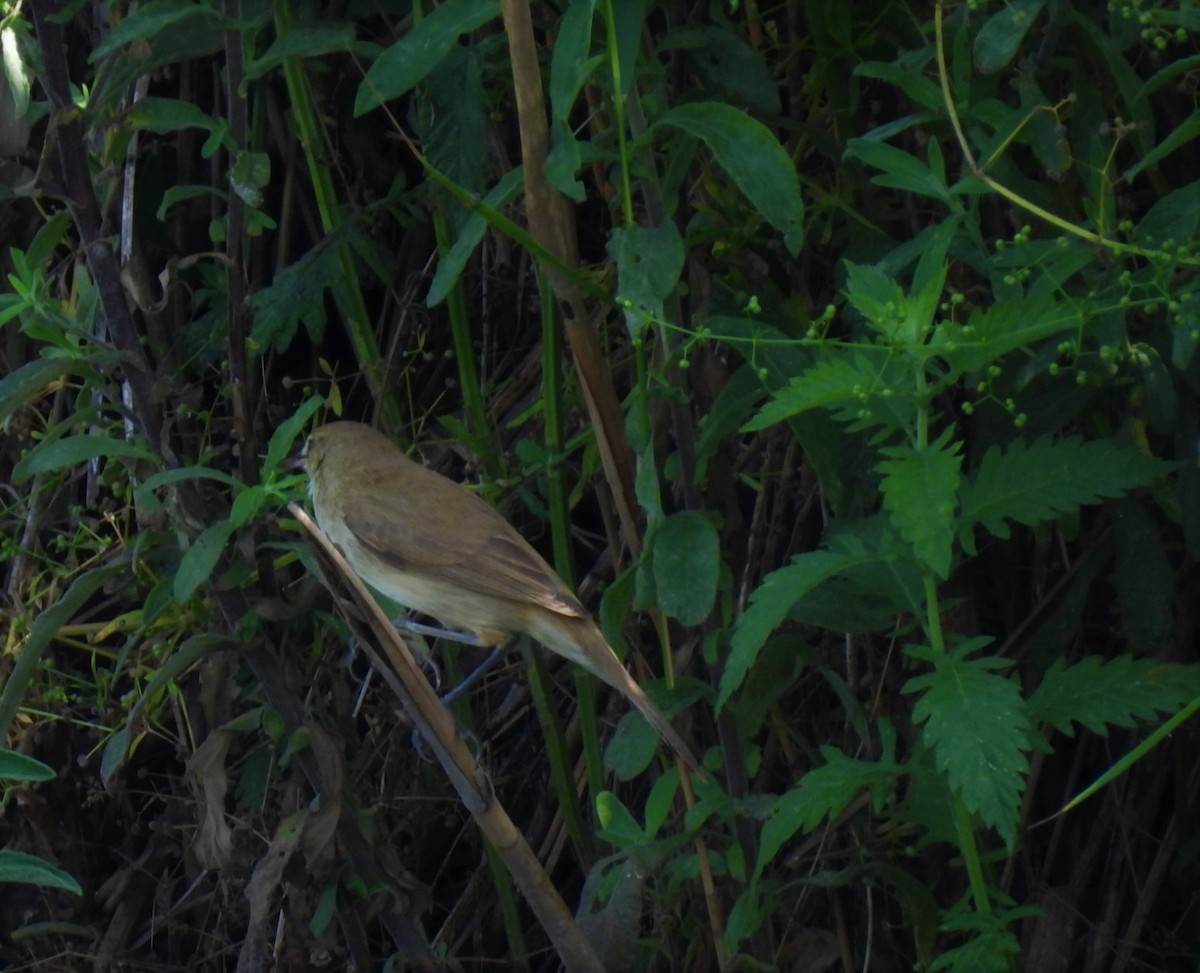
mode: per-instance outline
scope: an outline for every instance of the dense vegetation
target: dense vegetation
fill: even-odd
[[[1200,950],[1200,769],[1196,733],[1200,528],[1199,17],[1171,0],[824,3],[449,0],[441,5],[160,0],[135,5],[4,1],[0,119],[1,192],[0,511],[3,573],[0,748],[0,956],[19,969],[555,969],[561,964],[615,970],[1194,970]],[[338,416],[374,422],[436,469],[477,486],[566,576],[711,773],[682,781],[641,718],[553,657],[516,652],[453,706],[505,809],[576,919],[551,932],[537,892],[517,893],[505,848],[488,843],[387,681],[367,678],[357,648],[374,637],[319,584],[319,560],[287,503],[304,501],[304,480],[284,463],[315,424]],[[477,649],[437,643],[444,683],[471,668]]]

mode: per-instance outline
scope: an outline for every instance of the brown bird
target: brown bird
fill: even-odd
[[[444,626],[472,634],[485,646],[503,647],[520,635],[528,635],[560,655],[580,665],[626,696],[690,769],[700,769],[696,757],[621,664],[594,621],[567,586],[525,539],[491,507],[464,487],[412,461],[383,434],[369,426],[353,422],[335,422],[317,428],[307,440],[303,462],[310,479],[309,487],[317,522],[363,580],[401,604],[437,619]]]

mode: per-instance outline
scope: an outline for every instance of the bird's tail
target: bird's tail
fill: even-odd
[[[624,667],[595,624],[587,619],[587,623],[574,626],[572,634],[576,636],[575,650],[581,654],[582,659],[571,652],[572,658],[626,697],[641,713],[673,751],[693,772],[702,773],[699,761],[668,720]]]

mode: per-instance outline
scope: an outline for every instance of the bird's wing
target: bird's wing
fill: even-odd
[[[464,488],[438,492],[438,510],[419,510],[410,500],[422,492],[416,489],[407,497],[381,496],[368,482],[345,507],[345,524],[377,558],[397,569],[478,593],[539,606],[561,615],[587,617],[583,607],[536,551],[492,508]]]

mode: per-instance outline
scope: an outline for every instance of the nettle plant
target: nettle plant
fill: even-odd
[[[1190,364],[1197,336],[1192,284],[1171,290],[1191,251],[1166,241],[1165,223],[1197,215],[1192,187],[1162,199],[1128,234],[1129,242],[1103,250],[1067,236],[1036,240],[1028,227],[987,254],[977,246],[976,216],[962,209],[874,267],[845,261],[844,312],[825,315],[799,343],[759,321],[711,319],[709,328],[742,350],[772,394],[744,431],[789,423],[834,499],[845,471],[819,439],[830,431],[822,412],[865,448],[878,504],[834,505],[824,543],[767,576],[734,627],[717,705],[737,708],[765,648],[787,619],[840,633],[889,632],[903,656],[904,689],[918,733],[902,744],[895,724],[882,716],[864,733],[859,754],[824,745],[819,763],[776,799],[768,812],[752,880],[730,917],[731,945],[767,918],[780,883],[772,864],[797,837],[850,810],[868,792],[873,813],[918,847],[942,841],[956,847],[966,871],[966,895],[941,915],[929,888],[884,861],[863,862],[856,876],[881,880],[905,906],[920,959],[934,968],[1003,969],[1019,947],[1010,923],[1032,913],[1009,899],[986,864],[1009,856],[1023,839],[1022,805],[1032,754],[1052,752],[1054,735],[1084,727],[1100,734],[1185,707],[1155,740],[1196,709],[1197,671],[1127,654],[1104,660],[1068,638],[1017,676],[1010,649],[986,635],[954,630],[948,588],[991,538],[1008,539],[1015,525],[1073,535],[1091,505],[1123,497],[1116,541],[1126,562],[1142,544],[1148,571],[1164,562],[1153,518],[1178,522],[1180,507],[1165,481],[1180,465],[1151,455],[1150,431],[1169,432],[1175,408],[1160,348],[1182,369]],[[946,255],[955,248],[985,272],[994,301],[973,306],[946,283],[962,267]],[[1113,553],[1113,544],[1082,556],[1076,584],[1082,592]],[[1105,389],[1119,390],[1128,411],[1114,423],[1096,404]],[[950,950],[934,951],[937,929],[965,937]],[[1111,768],[1112,777],[1138,758],[1136,754]],[[1144,596],[1140,588],[1117,596],[1127,601]],[[1137,621],[1126,618],[1126,633],[1138,635]]]

